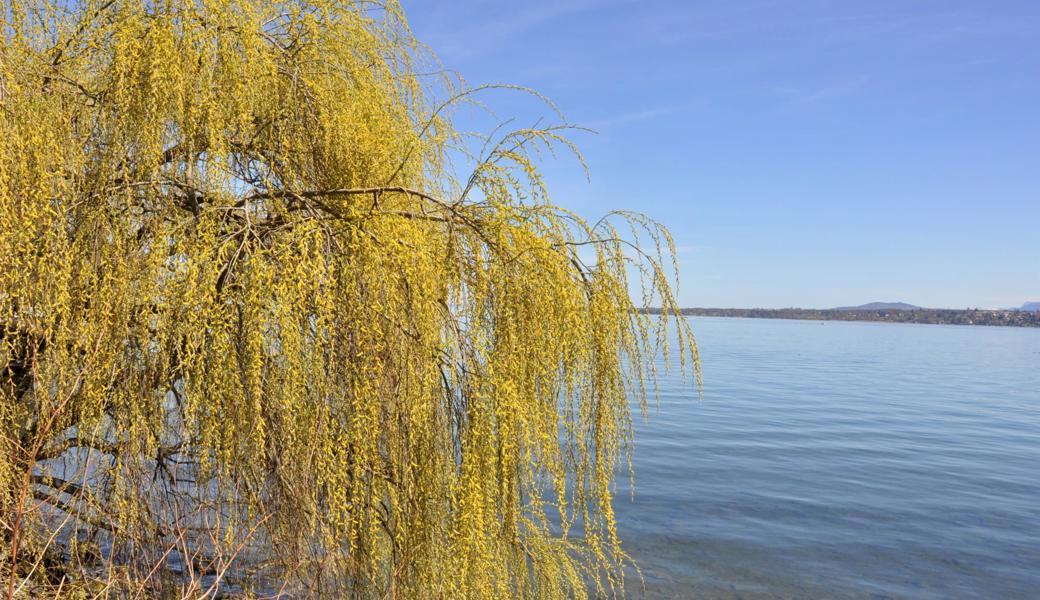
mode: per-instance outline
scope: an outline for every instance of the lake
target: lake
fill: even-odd
[[[616,505],[623,545],[641,567],[647,588],[644,597],[637,579],[627,583],[632,598],[1040,598],[1040,330],[1019,328],[708,318],[693,318],[692,323],[703,355],[704,397],[674,377],[663,378],[659,404],[651,406],[648,423],[636,417],[635,500],[630,499],[626,476],[620,477]]]

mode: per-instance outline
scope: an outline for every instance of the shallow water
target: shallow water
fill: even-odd
[[[708,318],[691,320],[703,354],[704,398],[674,377],[664,377],[659,404],[651,408],[649,423],[636,423],[635,500],[630,500],[626,477],[621,480],[616,506],[624,546],[641,566],[646,585],[644,597],[636,580],[627,585],[635,598],[1040,598],[1040,329]]]

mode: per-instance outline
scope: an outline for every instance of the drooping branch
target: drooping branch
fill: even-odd
[[[283,190],[282,191],[255,192],[246,196],[245,200],[300,198],[312,199],[325,197],[371,195],[377,198],[384,193],[398,193],[423,199],[444,207],[452,207],[453,205],[443,201],[429,194],[409,188],[397,186],[386,186],[384,187],[342,188],[323,190],[309,190],[296,192]]]
[[[44,486],[52,489],[60,493],[76,496],[81,495],[85,490],[82,485],[59,478],[51,475],[39,474],[33,474],[30,479],[32,484]]]
[[[80,509],[75,500],[64,500],[46,492],[33,489],[33,496],[34,499],[61,511],[85,523],[114,534],[117,530],[116,526],[109,518],[101,516],[89,514]]]
[[[43,449],[38,456],[38,460],[50,460],[60,457],[71,450],[79,448],[92,450],[110,456],[117,456],[120,451],[120,447],[116,444],[105,442],[101,440],[93,438],[83,438],[77,436],[61,440],[56,445]]]

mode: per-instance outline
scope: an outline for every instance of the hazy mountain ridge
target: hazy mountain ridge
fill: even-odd
[[[843,311],[874,310],[923,310],[923,308],[918,306],[902,302],[873,302],[856,306],[839,307],[828,310]]]

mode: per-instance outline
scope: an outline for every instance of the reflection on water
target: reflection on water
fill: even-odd
[[[665,381],[649,422],[636,424],[636,500],[630,501],[626,477],[620,477],[617,505],[622,540],[643,569],[647,598],[1040,598],[1040,330],[1029,329],[862,323],[696,318],[693,324],[702,348],[705,385],[703,400],[676,379]],[[633,597],[641,597],[637,581],[629,585]]]

